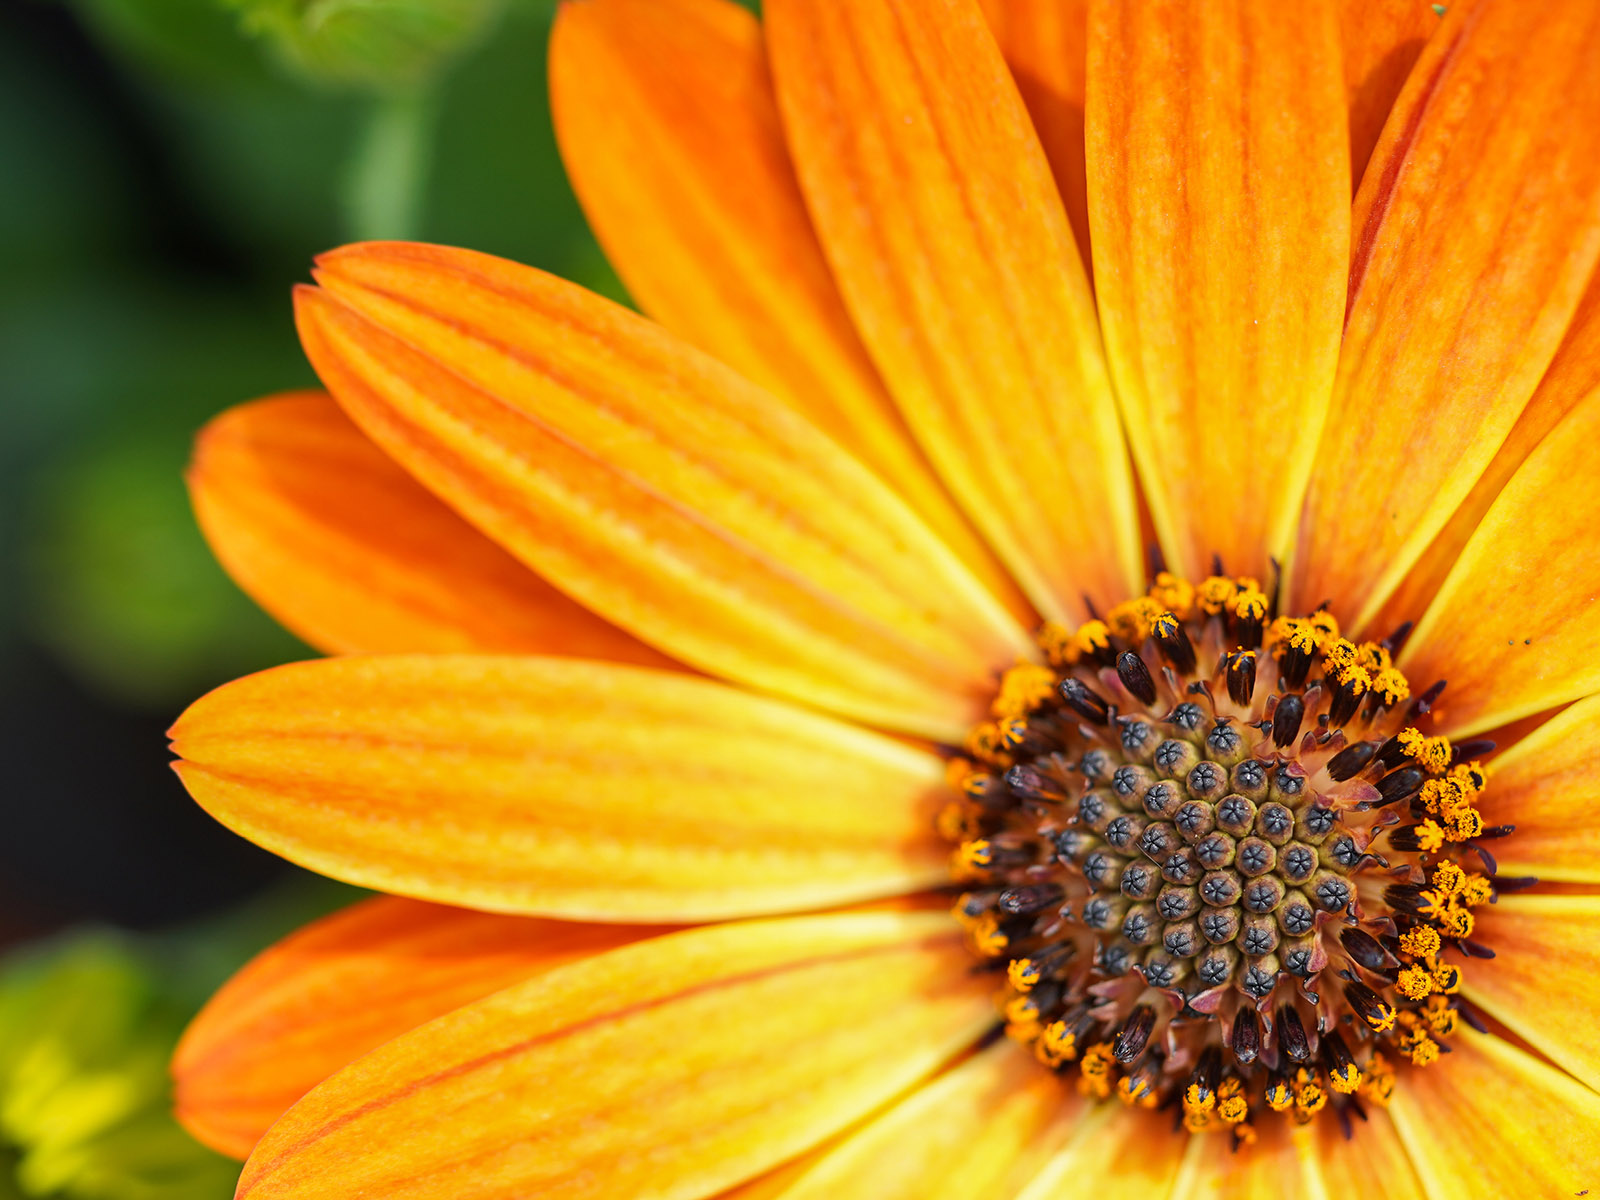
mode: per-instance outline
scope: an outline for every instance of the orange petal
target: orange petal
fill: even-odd
[[[1255,1145],[1235,1150],[1231,1137],[1219,1132],[1190,1137],[1181,1170],[1169,1195],[1169,1200],[1283,1200],[1287,1197],[1304,1198],[1318,1196],[1321,1183],[1315,1134],[1311,1126],[1292,1126],[1277,1118],[1262,1123]],[[1330,1114],[1324,1121],[1336,1124]]]
[[[1454,736],[1487,729],[1600,691],[1600,557],[1592,552],[1592,532],[1600,521],[1600,486],[1593,473],[1594,446],[1600,435],[1600,391],[1597,387],[1551,431],[1512,476],[1473,533],[1413,634],[1399,663],[1413,681],[1424,684],[1443,677],[1449,685],[1434,711],[1437,725]]]
[[[1439,17],[1428,0],[1341,0],[1340,13],[1349,114],[1350,155],[1353,180],[1359,183],[1386,120],[1428,37],[1439,27]]]
[[[1595,981],[1600,978],[1600,897],[1589,895],[1511,895],[1475,910],[1474,939],[1494,948],[1494,960],[1470,964],[1464,975],[1465,996],[1576,1077],[1600,1091],[1600,1024],[1595,1021]]]
[[[992,1022],[991,981],[974,974],[957,928],[941,914],[831,914],[702,928],[648,940],[562,968],[478,1002],[390,1042],[328,1080],[295,1106],[260,1142],[241,1178],[239,1200],[296,1197],[517,1198],[629,1198],[648,1195],[694,1200],[750,1178],[809,1148],[935,1070]]]
[[[1010,1040],[1000,1042],[926,1084],[881,1116],[846,1138],[779,1195],[784,1200],[922,1200],[941,1197],[963,1200],[1011,1200],[1042,1164],[1042,1160],[1073,1125],[1086,1103],[1059,1078],[1041,1069],[1031,1054]]]
[[[1523,410],[1562,339],[1600,251],[1600,77],[1600,7],[1589,0],[1524,3],[1455,2],[1411,74],[1376,150],[1351,214],[1354,245],[1346,336],[1325,437],[1317,455],[1300,531],[1292,606],[1303,609],[1331,596],[1344,622],[1360,627],[1376,612],[1467,495]]]
[[[1029,646],[1021,629],[926,526],[879,480],[787,406],[632,313],[541,272],[468,251],[388,242],[348,247],[320,259],[321,289],[301,289],[297,314],[307,352],[337,398],[374,440],[484,531],[586,606],[693,666],[875,723],[950,740],[960,739],[992,689],[993,673]]]
[[[1216,0],[1203,4],[1109,0],[1091,8],[1087,140],[1097,293],[1108,358],[1149,507],[1169,564],[1190,577],[1204,576],[1214,553],[1232,571],[1267,578],[1269,556],[1285,559],[1326,410],[1338,357],[1349,243],[1349,168],[1337,13],[1328,5],[1283,5],[1272,0]]]
[[[459,656],[400,656],[322,660],[279,667],[223,686],[191,706],[172,729],[179,773],[202,806],[235,831],[301,865],[362,886],[480,909],[610,921],[681,921],[799,910],[912,891],[945,881],[947,849],[933,832],[931,810],[943,793],[941,762],[931,753],[771,700],[680,674],[576,660]]]
[[[1091,1109],[1079,1122],[1069,1142],[1018,1195],[1017,1200],[1072,1200],[1089,1195],[1096,1200],[1143,1200],[1168,1196],[1184,1159],[1188,1135],[1173,1131],[1171,1113],[1124,1108],[1117,1104],[1101,1104]]]
[[[1091,262],[1084,139],[1084,119],[1089,0],[981,0],[989,23],[1029,113],[1054,176],[1085,267]]]
[[[1578,882],[1600,882],[1600,827],[1594,820],[1595,798],[1600,789],[1600,695],[1586,699],[1562,711],[1492,760],[1489,784],[1478,803],[1487,825],[1514,824],[1515,834],[1491,846],[1502,873],[1510,875],[1536,875],[1542,879]]]
[[[661,323],[801,410],[821,429],[854,451],[900,493],[999,595],[1015,592],[923,459],[854,331],[805,210],[781,130],[758,21],[730,0],[590,0],[560,7],[549,51],[553,112],[565,163],[596,233],[633,296]]]
[[[1474,1197],[1572,1197],[1594,1187],[1600,1154],[1600,1095],[1497,1037],[1465,1029],[1450,1041],[1452,1054],[1428,1069],[1407,1072],[1398,1082],[1390,1110],[1410,1156],[1430,1196],[1440,1200]]]
[[[187,479],[197,517],[216,555],[237,583],[288,629],[328,653],[491,651],[549,653],[667,666],[670,661],[550,587],[409,477],[356,428],[324,392],[287,393],[231,409],[207,424],[197,440]]]
[[[1367,1106],[1364,1120],[1353,1121],[1351,1134],[1346,1134],[1339,1121],[1330,1114],[1324,1114],[1311,1125],[1315,1132],[1317,1164],[1324,1186],[1320,1194],[1330,1200],[1360,1197],[1364,1200],[1423,1200],[1426,1194],[1393,1121],[1385,1108]]]
[[[948,485],[1039,609],[1051,617],[1085,615],[1087,596],[1103,610],[1138,590],[1142,579],[1135,500],[1089,292],[1061,203],[1036,134],[975,0],[919,5],[914,18],[891,0],[769,0],[764,9],[778,95],[804,192],[848,307],[907,420]]]
[[[243,1160],[269,1126],[314,1085],[375,1047],[434,1018],[543,971],[660,932],[662,928],[580,924],[486,914],[392,897],[377,897],[307,926],[263,952],[233,976],[190,1024],[173,1058],[176,1115],[199,1140],[223,1153]]]
[[[1506,439],[1465,498],[1388,599],[1380,613],[1368,622],[1369,631],[1380,637],[1406,621],[1415,621],[1426,609],[1492,504],[1519,468],[1550,431],[1558,426],[1585,397],[1600,388],[1600,274],[1588,287],[1559,350],[1536,391]]]

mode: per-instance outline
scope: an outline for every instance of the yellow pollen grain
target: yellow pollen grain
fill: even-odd
[[[1475,926],[1475,919],[1469,910],[1459,907],[1451,907],[1435,915],[1445,934],[1454,938],[1466,938],[1470,936]]]
[[[1487,903],[1493,898],[1493,885],[1487,877],[1473,872],[1465,881],[1458,897],[1462,904],[1472,907]]]
[[[1079,1088],[1085,1094],[1100,1099],[1108,1098],[1111,1090],[1111,1072],[1114,1061],[1111,1045],[1105,1041],[1092,1044],[1084,1053],[1080,1065]]]
[[[1035,639],[1051,665],[1059,668],[1075,665],[1079,657],[1074,632],[1057,621],[1047,620],[1040,626]]]
[[[1038,964],[1028,957],[1011,960],[1008,966],[1007,974],[1010,985],[1020,992],[1028,992],[1039,982],[1042,973]]]
[[[1400,940],[1400,946],[1403,952],[1421,958],[1430,957],[1440,949],[1441,939],[1437,931],[1432,926],[1418,926],[1404,933]]]
[[[1186,1111],[1209,1114],[1215,1109],[1217,1102],[1216,1093],[1198,1083],[1190,1083],[1185,1089],[1181,1100]]]
[[[1381,1003],[1376,1011],[1363,1016],[1369,1026],[1375,1033],[1386,1033],[1394,1028],[1396,1020],[1396,1010],[1393,1006],[1386,1003]]]
[[[1444,737],[1427,737],[1415,728],[1407,728],[1398,735],[1400,745],[1414,762],[1434,777],[1444,776],[1450,766],[1452,748],[1449,739]]]
[[[1223,576],[1210,576],[1201,582],[1196,590],[1196,601],[1201,611],[1209,615],[1221,615],[1239,589],[1233,579]]]
[[[1410,697],[1410,687],[1406,676],[1396,668],[1389,667],[1379,670],[1374,674],[1372,687],[1374,691],[1382,695],[1386,706],[1393,707]]]
[[[1162,606],[1156,601],[1147,596],[1123,602],[1112,609],[1108,615],[1107,622],[1112,633],[1127,642],[1138,645],[1151,636],[1154,622],[1163,612]]]
[[[1034,1045],[1036,1056],[1045,1064],[1053,1067],[1072,1060],[1077,1056],[1076,1036],[1073,1030],[1063,1021],[1058,1020],[1047,1025]]]
[[[1287,1081],[1279,1079],[1270,1082],[1264,1094],[1264,1099],[1271,1110],[1275,1112],[1282,1112],[1291,1107],[1294,1101],[1293,1095]]]
[[[1458,1012],[1443,995],[1437,995],[1429,998],[1423,1012],[1423,1018],[1431,1033],[1437,1038],[1445,1039],[1451,1037],[1456,1031],[1458,1024]]]
[[[1230,601],[1230,610],[1237,619],[1249,621],[1260,621],[1264,619],[1268,610],[1269,600],[1265,594],[1255,589],[1251,589],[1238,592]]]
[[[1441,963],[1435,961],[1430,963],[1433,973],[1434,987],[1437,992],[1447,994],[1453,994],[1459,991],[1461,984],[1461,973],[1458,967],[1451,964]]]
[[[1356,1092],[1362,1081],[1362,1075],[1360,1070],[1353,1062],[1331,1069],[1329,1073],[1330,1084],[1334,1090],[1342,1094],[1350,1094]]]
[[[1145,1108],[1152,1107],[1157,1103],[1159,1097],[1150,1080],[1143,1076],[1128,1075],[1121,1079],[1117,1085],[1116,1091],[1119,1099],[1128,1106]]]
[[[1042,708],[1054,696],[1057,679],[1056,673],[1047,667],[1031,663],[1020,663],[1004,673],[997,696],[991,706],[991,715],[1000,720],[1025,717]]]
[[[1396,986],[1400,993],[1409,999],[1421,1000],[1432,994],[1434,987],[1434,980],[1432,972],[1422,965],[1411,965],[1400,971]]]
[[[1099,654],[1110,648],[1110,630],[1105,622],[1096,619],[1088,621],[1078,627],[1073,640],[1073,650],[1078,658]]]
[[[1006,936],[999,928],[998,921],[990,914],[986,914],[974,923],[970,931],[974,949],[980,954],[987,957],[997,957],[1005,951],[1008,943]]]
[[[1444,831],[1431,817],[1423,821],[1415,828],[1414,833],[1420,850],[1425,853],[1434,853],[1444,844]]]
[[[1365,1072],[1365,1077],[1359,1089],[1359,1093],[1363,1098],[1385,1108],[1392,1096],[1395,1082],[1393,1067],[1382,1053],[1375,1051],[1369,1060]]]
[[[1449,840],[1459,842],[1469,841],[1481,835],[1484,829],[1484,822],[1480,812],[1476,808],[1467,807],[1451,816],[1445,826],[1445,833]]]
[[[1169,611],[1180,621],[1187,620],[1192,613],[1195,601],[1195,587],[1185,579],[1169,572],[1159,572],[1149,594],[1164,610]]]
[[[1436,866],[1431,877],[1431,883],[1433,888],[1453,897],[1460,892],[1468,876],[1462,867],[1452,860],[1444,860]]]
[[[1320,609],[1305,621],[1317,640],[1318,647],[1339,638],[1340,634],[1339,622],[1333,614],[1325,609]]]
[[[1229,1125],[1236,1125],[1245,1120],[1248,1115],[1248,1103],[1243,1094],[1243,1083],[1239,1079],[1230,1078],[1223,1081],[1218,1090],[1217,1115]]]

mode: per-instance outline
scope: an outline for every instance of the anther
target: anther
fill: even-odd
[[[1226,674],[1229,696],[1239,707],[1249,707],[1256,681],[1256,655],[1253,651],[1245,650],[1235,652],[1229,655],[1226,662]]]
[[[1332,779],[1338,783],[1356,776],[1371,763],[1378,749],[1378,743],[1367,741],[1355,743],[1345,748],[1328,761],[1325,768]]]
[[[1059,690],[1063,699],[1070,708],[1085,720],[1095,725],[1104,726],[1108,723],[1109,707],[1106,701],[1076,678],[1069,677],[1060,684]]]
[[[1353,960],[1370,971],[1379,972],[1386,970],[1390,963],[1390,959],[1387,953],[1376,939],[1361,929],[1351,926],[1341,931],[1340,938],[1342,945]]]
[[[1321,1036],[1321,1046],[1331,1085],[1336,1091],[1346,1094],[1353,1092],[1361,1081],[1361,1075],[1342,1036],[1335,1030],[1330,1029]]]
[[[1424,771],[1414,767],[1405,767],[1391,772],[1380,780],[1377,786],[1380,796],[1377,806],[1386,806],[1406,799],[1420,790],[1427,777]]]
[[[1154,705],[1157,695],[1155,684],[1148,667],[1140,656],[1132,651],[1124,651],[1118,659],[1116,669],[1120,680],[1129,693],[1146,705]]]
[[[1298,694],[1288,694],[1280,698],[1274,711],[1272,726],[1272,737],[1276,746],[1283,748],[1291,744],[1298,734],[1304,716],[1304,702]]]
[[[1018,764],[1009,768],[1004,777],[1006,785],[1021,798],[1043,803],[1056,804],[1065,802],[1069,797],[1062,786],[1031,764]]]
[[[1158,620],[1153,631],[1153,637],[1162,655],[1179,675],[1189,675],[1195,670],[1196,656],[1193,646],[1181,624],[1174,620],[1165,621]]]
[[[997,905],[1000,911],[1013,915],[1031,915],[1059,905],[1065,900],[1065,893],[1062,887],[1053,883],[1040,884],[1005,888],[1000,894]]]
[[[1375,1032],[1384,1033],[1394,1028],[1397,1015],[1395,1007],[1361,982],[1347,982],[1344,988],[1344,995],[1353,1010]]]
[[[1297,1063],[1309,1061],[1311,1054],[1310,1043],[1298,1012],[1292,1006],[1286,1005],[1279,1009],[1277,1014],[1278,1024],[1277,1032],[1278,1044],[1290,1061]]]
[[[1260,1038],[1261,1030],[1259,1018],[1254,1008],[1246,1006],[1239,1009],[1234,1019],[1229,1040],[1232,1053],[1241,1066],[1248,1066],[1254,1063],[1260,1052]]]
[[[1135,1007],[1124,1022],[1113,1042],[1113,1054],[1119,1062],[1125,1065],[1133,1063],[1144,1050],[1154,1027],[1156,1015],[1152,1006],[1141,1004]]]

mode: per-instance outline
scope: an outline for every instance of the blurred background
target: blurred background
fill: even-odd
[[[4,833],[0,846],[0,1195],[118,1200],[230,1196],[237,1166],[198,1148],[165,1115],[166,1057],[185,1020],[229,972],[280,934],[358,894],[297,871],[224,831],[189,801],[167,765],[164,730],[187,703],[221,681],[311,653],[272,624],[215,566],[191,519],[181,475],[193,434],[209,417],[237,401],[314,382],[295,340],[288,295],[317,251],[360,237],[411,237],[470,246],[540,266],[621,298],[564,179],[549,123],[543,60],[555,0],[0,0],[0,731]]]

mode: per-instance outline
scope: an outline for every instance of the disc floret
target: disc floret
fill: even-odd
[[[1229,1130],[1237,1141],[1252,1140],[1251,1121],[1271,1110],[1306,1122],[1323,1111],[1386,1103],[1396,1084],[1395,1062],[1421,1068],[1437,1060],[1466,1011],[1459,1000],[1463,959],[1489,953],[1472,941],[1474,907],[1495,898],[1492,860],[1477,842],[1490,835],[1475,804],[1488,779],[1477,758],[1493,745],[1453,743],[1419,730],[1442,684],[1416,698],[1394,659],[1407,630],[1377,643],[1348,640],[1331,612],[1281,616],[1257,580],[1215,574],[1197,584],[1163,571],[1148,592],[1072,629],[1049,623],[1038,634],[1043,663],[1021,663],[1002,677],[989,721],[975,729],[949,771],[960,797],[940,815],[957,879],[968,888],[954,907],[977,953],[1003,967],[1006,1029],[1048,1068],[1076,1076],[1085,1094],[1142,1106],[1175,1105],[1189,1130]]]

